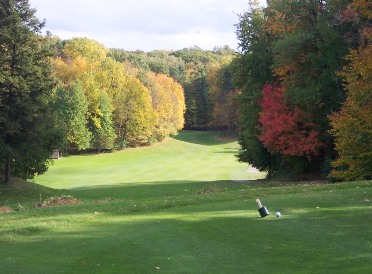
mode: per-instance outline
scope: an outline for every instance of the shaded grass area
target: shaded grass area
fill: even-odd
[[[174,139],[185,142],[189,143],[202,145],[206,146],[210,146],[221,145],[221,143],[226,144],[228,144],[232,142],[232,140],[223,140],[223,138],[219,138],[221,135],[221,133],[217,133],[213,131],[182,131],[180,135],[174,136]]]
[[[63,195],[64,191],[54,189],[47,187],[15,179],[8,185],[0,185],[0,207],[7,207],[15,209],[19,206],[26,208],[32,208],[35,203],[40,201],[47,197],[59,195]]]
[[[370,188],[369,182],[337,184],[320,184],[270,187],[264,184],[240,184],[218,180],[209,185],[204,183],[184,184],[175,183],[172,194],[163,194],[157,192],[159,196],[135,198],[131,194],[121,199],[112,194],[119,192],[125,193],[126,187],[86,190],[66,190],[67,194],[74,194],[83,200],[83,204],[59,207],[29,209],[0,216],[0,244],[7,254],[0,258],[0,273],[152,273],[156,271],[168,273],[354,273],[367,272],[372,262],[370,224],[371,219]],[[260,218],[254,202],[258,196],[272,213],[267,218]],[[283,217],[275,218],[274,211],[282,211]],[[183,188],[189,186],[188,192]]]

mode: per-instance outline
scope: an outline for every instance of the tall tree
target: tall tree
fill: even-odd
[[[111,101],[111,99],[107,93],[103,92],[99,95],[99,108],[100,112],[96,114],[99,124],[99,126],[92,127],[93,136],[92,143],[92,147],[99,152],[106,149],[109,150],[114,147],[115,135],[113,116],[113,107]]]
[[[71,87],[61,88],[63,87],[58,87],[55,94],[55,110],[59,118],[61,128],[64,130],[65,140],[65,147],[69,150],[73,149],[82,150],[89,148],[92,135],[87,126],[88,122],[86,118],[88,111],[88,102],[83,91],[81,82],[76,82]]]
[[[51,92],[54,84],[50,76],[49,53],[45,48],[40,32],[45,22],[40,22],[35,16],[36,10],[31,8],[27,0],[2,0],[0,4],[0,134],[0,169],[5,172],[5,182],[10,182],[11,176],[17,176],[25,178],[31,178],[37,173],[41,173],[46,171],[50,154],[52,150],[58,147],[58,136],[55,124],[56,120],[50,107]]]
[[[79,145],[76,147],[79,149],[93,148],[99,151],[103,149],[111,149],[113,145],[115,129],[112,116],[114,109],[112,101],[113,97],[124,88],[126,81],[127,74],[121,64],[106,56],[107,51],[104,46],[95,41],[84,38],[76,38],[67,41],[63,50],[63,56],[53,59],[53,72],[59,81],[59,86],[67,92],[71,90],[75,90],[76,80],[81,84],[79,88],[84,94],[79,94],[88,104],[88,109],[85,115],[78,117],[81,119],[87,118],[89,127],[90,134],[84,133],[85,137],[91,136],[91,147],[86,147],[86,142],[89,138],[84,140],[85,142],[83,146]],[[71,110],[66,111],[68,114],[81,108],[83,103],[75,100],[69,100]],[[85,125],[87,122],[82,120],[79,125]]]
[[[265,9],[255,9],[243,15],[238,26],[238,34],[243,55],[238,58],[236,62],[237,71],[236,86],[242,90],[241,125],[240,143],[242,147],[239,159],[250,163],[262,170],[267,168],[273,172],[278,168],[283,172],[292,170],[298,160],[299,172],[326,173],[330,171],[330,160],[335,156],[334,139],[328,132],[330,126],[327,118],[330,113],[338,110],[345,96],[341,77],[337,74],[345,63],[344,57],[347,53],[348,47],[353,46],[352,39],[346,38],[354,27],[340,21],[342,12],[350,1],[344,0],[315,1],[309,0],[271,0]],[[284,107],[296,114],[296,109],[301,110],[301,115],[297,110],[298,117],[306,115],[307,125],[311,125],[312,130],[318,131],[318,138],[323,144],[314,146],[318,149],[317,153],[312,153],[311,161],[304,161],[296,155],[291,156],[286,153],[267,153],[268,146],[260,148],[263,143],[268,142],[260,132],[257,122],[260,116],[262,106],[258,103],[262,95],[261,91],[265,83],[272,83],[277,81],[281,86],[285,86],[284,95],[287,99]],[[283,163],[289,159],[292,161],[290,165]],[[259,141],[256,136],[261,136]]]
[[[340,0],[316,1],[308,0],[304,1],[278,0],[272,0],[268,8],[268,28],[277,38],[273,44],[274,62],[273,71],[280,80],[282,85],[286,87],[285,96],[290,99],[291,103],[306,113],[309,119],[319,133],[319,138],[323,144],[318,154],[308,165],[304,170],[311,167],[314,172],[327,174],[331,171],[330,160],[335,156],[334,139],[328,132],[330,127],[328,117],[333,112],[339,110],[341,103],[346,99],[341,77],[337,74],[345,63],[344,58],[348,51],[349,45],[345,37],[350,27],[340,21],[340,15],[350,1]]]
[[[207,129],[211,125],[212,119],[212,107],[208,90],[208,84],[206,78],[206,68],[201,67],[197,70],[199,71],[199,76],[190,83],[185,84],[185,98],[186,102],[185,123],[185,127],[189,129]]]
[[[151,98],[150,91],[137,79],[131,75],[127,75],[127,82],[124,88],[115,95],[113,102],[115,110],[114,115],[115,123],[117,131],[117,140],[121,148],[128,146],[135,147],[149,144],[150,137],[152,136],[152,131],[154,123],[154,116],[151,104]]]
[[[345,179],[349,180],[362,179],[372,179],[372,70],[372,28],[371,24],[372,16],[372,3],[369,1],[354,0],[350,7],[344,11],[343,16],[344,20],[354,24],[363,24],[358,34],[360,46],[356,49],[351,51],[347,58],[350,62],[350,65],[346,66],[341,74],[345,79],[345,84],[347,91],[347,98],[340,111],[331,116],[332,133],[335,137],[335,144],[339,157],[332,164],[335,169],[332,171],[331,176],[338,179]]]
[[[150,84],[150,88],[155,118],[155,125],[154,134],[157,140],[162,140],[167,136],[176,134],[178,130],[182,129],[184,125],[185,101],[183,87],[172,79],[172,78],[162,74],[156,74],[150,71],[147,75]]]
[[[224,57],[220,62],[211,65],[207,76],[208,91],[213,109],[212,115],[213,119],[211,125],[213,128],[217,128],[225,130],[231,134],[236,133],[238,116],[237,113],[237,91],[234,89],[232,81],[233,73],[231,70],[231,64],[233,55]]]
[[[241,54],[233,61],[232,66],[234,73],[234,85],[241,93],[239,97],[239,113],[240,117],[239,122],[240,131],[239,136],[239,142],[241,149],[238,155],[238,161],[247,162],[262,171],[268,171],[271,176],[277,168],[275,164],[279,156],[271,155],[258,139],[257,136],[259,134],[258,125],[259,114],[261,109],[258,103],[261,96],[261,90],[265,84],[274,82],[274,78],[271,69],[273,61],[272,45],[274,38],[267,29],[266,24],[266,10],[261,8],[253,8],[239,16],[240,21],[237,25],[237,33]]]

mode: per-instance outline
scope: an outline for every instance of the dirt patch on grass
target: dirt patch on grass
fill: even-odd
[[[81,203],[81,201],[74,197],[69,195],[64,195],[60,196],[54,196],[49,198],[44,201],[36,203],[35,206],[36,207],[49,207],[58,206],[73,205]]]
[[[0,209],[0,214],[4,214],[9,213],[14,211],[13,209],[7,206],[1,206]]]

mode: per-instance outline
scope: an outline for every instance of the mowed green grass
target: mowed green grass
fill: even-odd
[[[61,189],[57,190],[30,184],[28,188],[19,186],[0,189],[0,205],[8,204],[14,206],[20,201],[26,210],[0,215],[0,245],[4,254],[0,257],[0,273],[369,273],[372,261],[371,238],[371,228],[372,214],[370,181],[335,184],[318,183],[288,184],[263,182],[245,183],[243,176],[232,180],[222,176],[231,176],[230,171],[216,170],[214,175],[202,170],[210,165],[199,161],[200,174],[210,179],[197,178],[196,172],[190,174],[181,169],[182,179],[169,178],[166,171],[158,171],[160,177],[146,180],[142,173],[134,173],[143,178],[136,183],[134,179],[126,181],[125,177],[107,184],[92,176],[89,180],[78,183],[78,171],[66,172],[66,190],[62,190],[64,178],[57,170],[68,166],[68,161],[75,161],[75,169],[79,163],[77,156],[60,160],[49,172],[42,178],[44,186],[48,184],[46,179],[49,175],[49,184]],[[185,132],[176,140],[172,140],[149,149],[130,150],[118,153],[125,160],[125,153],[133,153],[131,159],[141,158],[135,153],[159,150],[158,155],[166,158],[166,147],[173,143],[173,149],[178,151],[179,159],[193,158],[189,155],[192,146],[206,161],[217,156],[215,151],[236,149],[234,143],[229,142],[221,143],[214,140],[213,134]],[[51,195],[71,194],[82,200],[79,205],[42,208],[32,208],[32,203]],[[260,218],[255,201],[259,197],[271,212],[266,218]],[[227,163],[234,158],[233,153],[225,153],[221,159],[229,169],[234,166]],[[96,169],[91,169],[98,176],[106,175],[97,163]],[[236,166],[235,174],[246,174],[247,170]],[[283,216],[276,219],[274,211],[281,211]],[[214,163],[222,170],[223,165],[216,159]],[[86,161],[97,156],[84,156]],[[107,162],[109,158],[102,164],[108,168]],[[185,152],[178,146],[185,146]],[[153,157],[144,153],[143,157]]]
[[[149,147],[132,149],[111,153],[97,155],[68,157],[57,160],[47,173],[35,179],[36,183],[49,187],[61,189],[106,186],[137,186],[143,184],[162,184],[190,182],[207,182],[223,180],[230,180],[237,181],[263,178],[265,174],[252,171],[247,164],[237,162],[235,155],[238,151],[238,143],[233,141],[217,141],[214,137],[219,136],[217,132],[182,131],[176,138],[170,138],[162,143]]]

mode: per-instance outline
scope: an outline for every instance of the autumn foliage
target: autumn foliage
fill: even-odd
[[[271,152],[277,152],[284,155],[295,156],[305,156],[309,158],[314,155],[318,154],[319,149],[322,145],[318,138],[319,134],[316,130],[313,129],[313,124],[307,121],[305,113],[297,107],[290,108],[287,104],[284,92],[284,88],[278,87],[277,83],[269,85],[265,85],[262,91],[263,96],[259,103],[262,108],[262,111],[259,120],[260,125],[258,127],[261,132],[258,138],[267,149]]]
[[[85,38],[75,38],[65,42],[58,55],[51,60],[53,75],[58,80],[59,100],[57,105],[61,110],[61,123],[65,124],[67,138],[66,143],[66,149],[75,149],[79,150],[90,149],[96,150],[142,146],[161,140],[183,128],[184,124],[185,100],[183,87],[172,78],[165,75],[149,72],[145,74],[131,64],[116,61],[107,54],[108,50],[98,42]],[[75,87],[79,83],[78,95]]]
[[[372,173],[372,90],[372,28],[368,23],[372,18],[371,10],[372,4],[367,1],[354,1],[351,7],[355,9],[349,9],[349,14],[359,15],[358,20],[364,17],[367,19],[365,25],[360,31],[360,46],[356,49],[351,51],[347,58],[351,63],[346,66],[341,74],[344,78],[348,96],[340,111],[330,116],[330,120],[332,128],[331,132],[336,138],[335,144],[339,157],[332,164],[335,169],[331,173],[332,177],[350,180],[361,179],[372,179]]]
[[[262,8],[252,8],[240,17],[237,31],[242,53],[234,64],[237,77],[235,82],[241,93],[239,142],[242,148],[238,156],[239,160],[250,163],[261,170],[267,170],[269,175],[287,179],[306,179],[318,174],[322,179],[329,175],[343,179],[371,178],[372,161],[371,152],[371,61],[371,1],[360,0],[308,1],[271,0],[267,2],[267,6]],[[277,82],[279,86],[264,84]]]
[[[148,72],[146,76],[149,83],[149,88],[151,93],[152,105],[155,115],[155,125],[154,134],[158,140],[162,140],[167,136],[176,134],[178,130],[182,129],[184,126],[184,113],[186,108],[185,103],[184,91],[181,85],[177,83],[174,79],[163,74],[157,74],[153,72]]]

